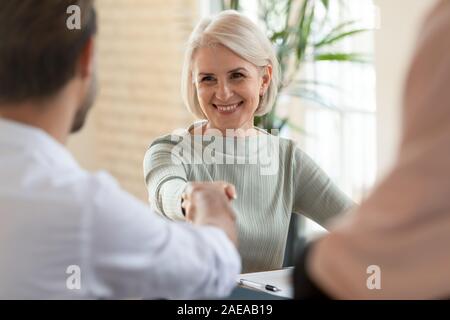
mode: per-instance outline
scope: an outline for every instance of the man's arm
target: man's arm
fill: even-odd
[[[102,177],[100,185],[95,188],[100,190],[95,196],[95,209],[92,215],[91,230],[90,234],[92,251],[90,256],[92,268],[91,273],[93,279],[91,291],[97,296],[112,297],[175,298],[190,299],[194,298],[226,296],[234,288],[236,277],[240,270],[240,258],[233,243],[227,235],[234,226],[234,222],[221,229],[222,223],[216,221],[224,218],[229,222],[228,213],[215,212],[210,219],[211,223],[198,222],[202,226],[196,226],[183,222],[173,223],[154,214],[143,204],[124,192],[109,179]],[[207,214],[199,208],[200,216]]]

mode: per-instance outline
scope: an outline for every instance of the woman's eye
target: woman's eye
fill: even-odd
[[[202,78],[201,81],[202,82],[209,82],[214,80],[214,78],[210,76],[206,76]]]
[[[233,73],[231,76],[232,79],[237,79],[242,78],[245,76],[241,73]]]

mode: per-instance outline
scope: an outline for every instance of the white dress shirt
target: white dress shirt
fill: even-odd
[[[170,222],[151,212],[148,207],[122,190],[113,178],[104,172],[92,174],[81,169],[66,148],[42,130],[0,118],[0,299],[42,298],[46,299],[123,298],[129,297],[187,299],[193,298],[225,296],[232,290],[241,267],[240,258],[234,246],[222,230],[211,226],[198,227],[182,222]]]

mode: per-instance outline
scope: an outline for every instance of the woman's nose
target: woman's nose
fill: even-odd
[[[233,95],[232,91],[230,87],[227,82],[223,82],[218,84],[217,89],[215,94],[217,99],[218,99],[225,102]]]

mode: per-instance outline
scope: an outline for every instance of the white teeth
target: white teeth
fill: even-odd
[[[238,107],[239,103],[238,104],[230,105],[225,105],[219,106],[221,105],[216,105],[216,107],[217,107],[219,111],[232,111],[236,109]]]

